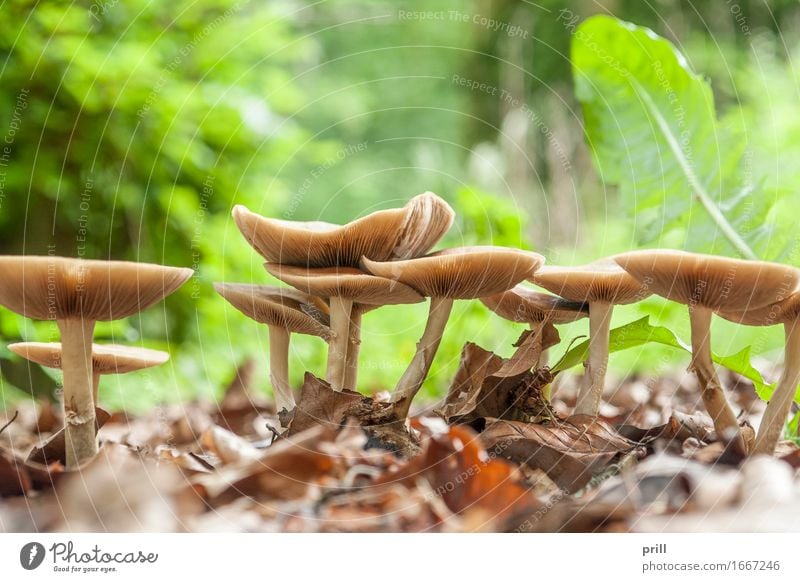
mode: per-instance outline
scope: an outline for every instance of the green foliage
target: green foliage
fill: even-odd
[[[670,42],[647,29],[606,16],[588,18],[577,28],[572,44],[572,58],[576,95],[583,108],[586,135],[601,176],[605,183],[619,186],[623,203],[635,217],[642,242],[655,242],[667,231],[678,228],[685,232],[686,246],[692,250],[722,254],[737,253],[748,258],[773,258],[786,250],[772,248],[773,227],[767,216],[776,199],[758,192],[758,183],[742,174],[746,141],[742,128],[717,119],[711,87],[707,80],[692,71],[685,57]]]
[[[691,354],[691,348],[681,340],[668,327],[651,325],[649,315],[642,318],[611,330],[609,341],[609,353],[616,352],[653,343],[664,345]],[[768,400],[775,388],[775,384],[767,384],[759,371],[752,366],[751,359],[751,347],[746,347],[737,353],[727,356],[720,356],[712,351],[712,361],[736,373],[753,382],[757,392],[762,399]],[[561,372],[585,362],[588,358],[589,340],[585,340],[573,346],[561,357],[553,368],[553,372]],[[800,391],[796,399],[800,404]]]

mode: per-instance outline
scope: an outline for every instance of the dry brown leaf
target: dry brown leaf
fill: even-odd
[[[28,456],[28,461],[39,463],[45,465],[55,462],[59,462],[64,466],[66,463],[66,452],[65,433],[63,427],[43,442],[32,449]],[[95,420],[96,430],[102,428],[111,416],[109,412],[99,407],[95,407],[95,412],[96,416]]]
[[[465,421],[480,417],[506,418],[510,420],[520,420],[533,413],[537,414],[546,407],[541,398],[541,389],[552,379],[548,370],[532,372],[531,368],[535,365],[541,352],[540,336],[528,330],[520,339],[519,346],[512,358],[506,360],[470,342],[466,343],[462,351],[460,364],[440,413],[449,421]],[[549,336],[545,345],[549,347],[552,340]]]
[[[261,455],[258,459],[222,468],[214,474],[198,477],[195,483],[203,488],[213,506],[221,506],[243,496],[261,499],[296,499],[304,496],[311,485],[318,484],[320,480],[335,473],[339,465],[339,459],[321,449],[322,444],[333,440],[335,433],[334,429],[318,426],[296,436],[278,440]]]
[[[517,468],[501,459],[494,458],[482,447],[476,434],[466,426],[451,426],[443,434],[432,434],[427,439],[422,453],[395,472],[386,475],[377,481],[376,485],[403,485],[410,489],[417,489],[422,478],[428,483],[430,491],[429,502],[443,501],[449,511],[461,518],[474,511],[474,517],[480,516],[479,522],[487,529],[503,529],[504,522],[513,515],[526,512],[539,505],[536,497],[522,484],[523,478]]]
[[[220,459],[224,464],[234,463],[242,461],[252,460],[260,456],[260,451],[247,441],[231,432],[219,426],[212,426],[201,436],[200,440],[201,444]]]
[[[616,432],[603,421],[584,415],[577,415],[550,425],[544,425],[492,419],[486,419],[486,427],[480,435],[481,441],[487,449],[515,462],[544,470],[559,487],[571,493],[586,485],[594,473],[601,470],[619,455],[633,451],[636,445]]]
[[[298,434],[312,427],[321,426],[327,428],[339,428],[346,419],[346,414],[363,400],[369,400],[360,394],[349,390],[338,392],[333,390],[328,383],[315,377],[312,373],[306,372],[303,387],[288,430],[289,437]]]

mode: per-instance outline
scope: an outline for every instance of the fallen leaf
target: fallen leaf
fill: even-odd
[[[217,456],[222,462],[226,464],[255,459],[261,455],[260,451],[247,441],[242,438],[223,428],[218,426],[212,426],[201,436],[200,441],[202,445]]]
[[[401,484],[410,489],[419,488],[419,480],[424,479],[430,486],[429,502],[440,498],[451,513],[463,520],[469,513],[475,529],[502,530],[506,520],[515,514],[527,512],[538,505],[538,501],[523,483],[523,477],[517,468],[502,459],[495,458],[482,447],[477,435],[470,429],[464,426],[450,426],[445,434],[429,435],[424,444],[423,452],[393,473],[387,475],[376,481],[376,486]]]
[[[65,432],[63,427],[47,439],[42,443],[33,447],[27,458],[29,462],[34,462],[46,465],[57,461],[66,466],[66,453]],[[109,412],[99,407],[95,407],[95,425],[97,430],[103,427],[111,416]]]
[[[364,399],[370,400],[356,392],[345,390],[341,392],[334,391],[327,382],[321,380],[310,373],[306,372],[300,396],[288,429],[288,436],[296,435],[310,428],[320,426],[327,428],[339,428],[346,419],[346,413],[352,409]]]
[[[481,441],[487,449],[514,462],[543,470],[561,488],[572,493],[586,485],[593,475],[604,468],[617,456],[635,450],[636,444],[623,437],[602,421],[590,416],[578,415],[547,425],[526,423],[486,418],[486,425],[480,436]]]

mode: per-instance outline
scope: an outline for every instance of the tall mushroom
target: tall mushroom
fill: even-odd
[[[387,262],[377,262],[364,257],[361,262],[363,268],[374,275],[398,281],[415,289],[423,295],[431,298],[429,313],[425,328],[412,361],[396,385],[393,398],[397,415],[402,418],[407,416],[412,401],[424,382],[440,342],[455,299],[472,299],[495,294],[510,289],[529,276],[544,263],[544,258],[538,254],[510,248],[483,246],[443,250],[417,259]]]
[[[547,322],[556,325],[574,322],[588,315],[588,307],[586,303],[571,301],[555,296],[537,292],[523,285],[517,285],[513,289],[479,299],[487,308],[501,317],[514,322],[528,324],[531,330],[537,333]],[[542,350],[539,361],[541,366],[545,364],[546,356],[546,350]]]
[[[286,265],[316,268],[323,267],[357,267],[361,256],[382,260],[397,258],[410,258],[426,252],[448,231],[454,219],[454,212],[446,202],[434,194],[427,192],[413,198],[402,208],[378,211],[342,226],[323,222],[296,222],[267,218],[254,213],[241,205],[234,207],[232,214],[239,229],[250,245],[268,261]]]
[[[288,368],[290,333],[300,333],[320,337],[329,342],[332,334],[329,325],[327,304],[319,299],[288,288],[230,283],[214,283],[215,290],[240,312],[256,321],[267,325],[269,331],[270,377],[276,403],[276,408],[279,413],[284,409],[289,413],[295,406],[295,399],[290,385]]]
[[[95,414],[93,398],[92,341],[95,322],[122,319],[151,306],[180,287],[194,272],[190,269],[121,261],[102,261],[46,256],[2,256],[0,260],[0,303],[17,313],[35,319],[56,321],[60,330],[63,349],[63,380],[66,433],[67,467],[73,467],[97,453],[95,433]]]
[[[702,397],[720,438],[735,438],[740,451],[746,452],[735,415],[726,398],[711,357],[710,342],[710,325],[713,312],[737,312],[762,307],[783,299],[800,282],[800,271],[794,268],[774,263],[744,260],[669,250],[632,251],[613,258],[617,263],[652,292],[688,306],[692,340],[692,367],[702,388]]]
[[[169,354],[162,351],[143,348],[109,344],[92,344],[93,397],[94,405],[98,406],[98,392],[101,375],[124,374],[156,366],[163,364],[169,360]],[[9,350],[23,358],[43,366],[56,369],[62,369],[63,356],[62,345],[58,343],[21,342],[8,345]]]
[[[769,326],[783,323],[785,334],[785,346],[784,369],[768,404],[757,433],[752,453],[772,455],[791,409],[800,379],[800,292],[794,291],[790,296],[779,302],[764,307],[736,312],[718,311],[721,317],[736,323],[754,326]]]
[[[265,266],[269,273],[278,279],[309,295],[328,298],[330,305],[331,328],[334,335],[330,345],[328,360],[327,379],[333,389],[339,391],[344,388],[347,366],[347,356],[351,342],[351,316],[353,304],[372,305],[406,304],[421,302],[425,299],[410,287],[395,281],[371,275],[355,268],[341,267],[309,269],[266,262]]]
[[[531,280],[538,285],[569,300],[588,303],[590,332],[588,361],[575,409],[575,414],[597,415],[604,386],[608,359],[610,324],[614,305],[633,303],[651,294],[646,288],[611,260],[602,260],[587,265],[575,267],[545,267],[534,273]]]

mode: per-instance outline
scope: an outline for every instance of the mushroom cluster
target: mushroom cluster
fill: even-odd
[[[163,363],[169,357],[162,352],[113,346],[100,346],[93,343],[95,321],[110,321],[126,318],[148,308],[179,288],[194,273],[191,269],[132,262],[89,260],[51,256],[2,256],[0,260],[0,304],[14,312],[33,319],[56,321],[61,335],[61,344],[20,343],[8,346],[16,353],[32,361],[63,370],[63,401],[67,468],[74,468],[97,453],[95,412],[100,374],[123,373]]]
[[[296,404],[288,378],[288,338],[291,331],[316,335],[329,343],[326,379],[333,391],[356,391],[361,321],[364,312],[386,305],[416,303],[430,298],[428,319],[410,364],[397,382],[391,399],[396,420],[405,418],[430,369],[455,299],[477,299],[504,319],[529,325],[533,333],[541,336],[544,327],[589,317],[589,354],[574,412],[597,417],[605,382],[613,306],[634,303],[655,294],[688,306],[692,335],[692,369],[698,378],[704,403],[719,435],[742,452],[772,453],[800,380],[800,269],[778,264],[664,250],[630,252],[576,267],[545,267],[542,255],[511,248],[488,246],[455,248],[429,252],[450,228],[455,214],[445,201],[430,192],[413,198],[405,207],[374,213],[342,226],[321,222],[292,222],[266,218],[237,205],[232,214],[243,236],[266,261],[265,268],[274,277],[292,288],[219,283],[216,290],[245,315],[270,327],[271,378],[278,410],[290,413]],[[767,410],[754,444],[745,442],[711,359],[709,330],[712,314],[747,325],[785,324],[787,341],[785,370]],[[521,282],[528,281],[552,293],[539,293]],[[546,353],[542,352],[534,366],[546,366]]]

